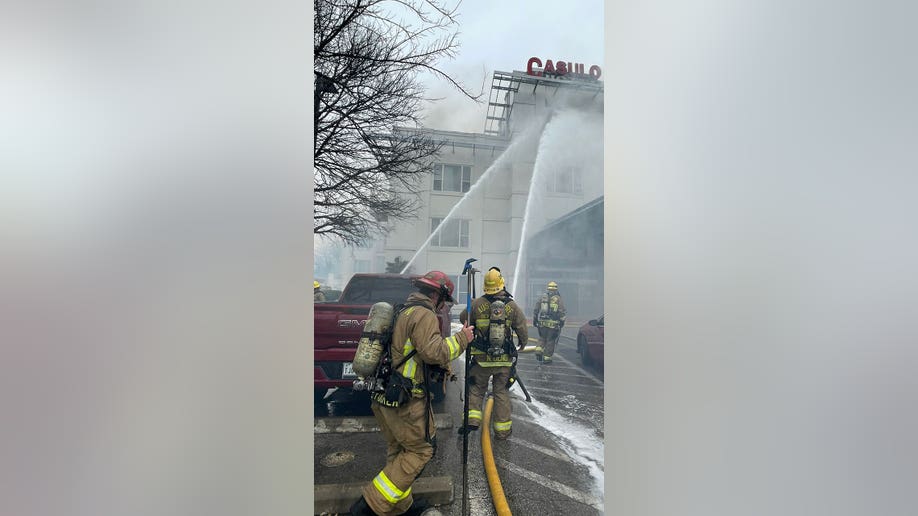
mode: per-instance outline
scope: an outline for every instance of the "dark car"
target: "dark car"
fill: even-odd
[[[604,316],[601,316],[596,319],[591,320],[581,326],[578,332],[577,341],[577,348],[584,366],[596,365],[601,368],[603,367],[604,333]]]

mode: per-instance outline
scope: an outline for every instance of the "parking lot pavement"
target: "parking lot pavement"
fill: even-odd
[[[513,435],[508,441],[492,441],[498,472],[511,510],[518,514],[542,514],[589,515],[602,514],[603,442],[603,384],[601,371],[581,368],[576,350],[576,327],[564,331],[555,353],[555,363],[540,366],[532,353],[521,353],[518,363],[519,374],[534,400],[528,404],[518,386],[512,387]],[[369,481],[385,464],[385,444],[381,435],[366,418],[372,418],[368,398],[339,391],[330,394],[326,400],[315,407],[316,425],[315,443],[316,461],[314,469],[316,485],[344,484]],[[463,356],[451,365],[460,380],[449,384],[447,398],[441,403],[433,404],[438,423],[436,455],[422,473],[422,477],[447,477],[452,479],[452,503],[439,506],[441,514],[452,516],[461,515],[462,477],[462,440],[455,431],[462,423],[461,381],[464,367]],[[469,441],[468,474],[471,515],[494,516],[482,461],[479,430]],[[362,425],[340,423],[347,419],[363,421]]]

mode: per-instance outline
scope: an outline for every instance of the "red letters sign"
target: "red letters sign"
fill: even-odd
[[[588,73],[584,73],[586,69],[584,63],[574,63],[562,61],[558,61],[546,60],[544,68],[540,71],[535,71],[533,67],[542,68],[542,60],[536,57],[531,57],[528,61],[526,71],[528,75],[537,76],[554,76],[559,77],[566,76],[572,78],[579,77],[583,78],[600,79],[602,72],[601,68],[597,65],[589,66]]]

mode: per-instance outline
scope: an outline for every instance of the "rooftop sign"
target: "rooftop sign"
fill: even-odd
[[[597,65],[591,65],[588,70],[588,73],[584,73],[585,69],[584,63],[574,63],[562,61],[553,62],[552,60],[546,60],[544,68],[540,70],[534,70],[534,68],[542,68],[542,60],[536,57],[531,57],[528,61],[526,71],[527,75],[538,76],[555,77],[589,79],[596,80],[600,78],[602,73],[601,68]]]

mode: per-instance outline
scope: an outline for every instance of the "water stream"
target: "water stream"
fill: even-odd
[[[428,237],[409,260],[401,272],[404,275],[418,257],[429,245],[432,240],[454,215],[458,213],[461,207],[465,205],[467,200],[471,198],[473,194],[477,193],[490,177],[493,171],[501,169],[506,161],[512,159],[517,149],[521,146],[533,136],[535,131],[540,129],[544,130],[545,123],[534,123],[527,128],[518,137],[514,137],[510,144],[498,157],[478,179],[463,196],[452,208],[443,219],[438,226]]]
[[[558,212],[555,205],[570,205],[564,210],[568,212],[576,208],[569,203],[572,195],[582,196],[584,203],[601,194],[601,188],[597,191],[596,173],[601,179],[602,169],[602,118],[593,113],[571,108],[564,108],[554,112],[544,129],[539,140],[528,193],[525,205],[519,244],[513,275],[511,291],[521,300],[529,300],[527,280],[530,271],[526,270],[527,251],[529,240],[550,218],[565,215]],[[548,198],[549,186],[558,171],[568,168],[571,172],[570,181],[576,174],[579,179],[578,185],[561,183],[554,185],[552,197]],[[561,186],[566,186],[567,190],[560,190]]]
[[[517,288],[518,280],[524,274],[521,268],[524,252],[525,243],[527,240],[527,229],[529,225],[531,209],[536,204],[535,199],[541,196],[543,188],[543,180],[544,172],[541,172],[546,168],[542,163],[544,160],[544,150],[545,144],[551,133],[552,122],[551,116],[540,136],[528,194],[525,206],[519,244],[517,254],[517,260],[513,272],[513,283],[510,291],[516,294],[519,299],[527,300],[525,292],[521,293]]]

